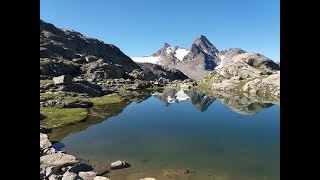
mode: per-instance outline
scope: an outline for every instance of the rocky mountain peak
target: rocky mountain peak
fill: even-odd
[[[216,56],[217,53],[219,53],[218,49],[213,45],[211,43],[204,35],[199,35],[201,36],[197,37],[192,46],[198,46],[206,53],[212,56]]]

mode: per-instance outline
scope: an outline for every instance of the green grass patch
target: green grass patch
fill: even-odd
[[[39,112],[47,117],[44,121],[43,124],[48,127],[53,128],[61,127],[64,126],[74,124],[83,120],[87,117],[88,113],[86,109],[84,108],[65,108],[47,107],[41,107]]]
[[[113,104],[122,102],[124,99],[120,97],[119,96],[118,94],[114,93],[115,94],[111,94],[99,97],[89,98],[90,101],[94,103],[94,106],[100,106],[109,104]]]

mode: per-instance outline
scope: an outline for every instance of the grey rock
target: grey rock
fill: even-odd
[[[63,176],[61,175],[53,174],[47,179],[50,180],[61,180]]]
[[[101,176],[97,176],[93,179],[96,180],[111,180],[109,178]]]
[[[45,168],[40,168],[40,179],[44,179],[46,174]]]
[[[81,171],[78,175],[84,180],[95,180],[93,179],[97,176],[95,172],[91,171],[86,172]]]
[[[71,165],[72,166],[79,162],[74,156],[66,154],[60,153],[55,153],[53,154],[45,155],[40,157],[40,167],[44,167],[55,166],[63,167]]]
[[[72,166],[72,167],[68,169],[68,171],[76,173],[79,173],[81,171],[90,171],[94,169],[90,166],[82,162],[81,162],[79,163],[78,163]]]
[[[82,180],[82,178],[80,177],[75,173],[67,171],[67,172],[64,173],[63,176],[61,180]]]
[[[89,63],[95,61],[97,61],[99,58],[93,55],[89,55],[85,57],[85,60]]]
[[[48,138],[48,136],[46,134],[40,133],[40,147],[41,149],[45,149],[51,147],[52,145]]]
[[[46,177],[48,177],[52,175],[52,174],[56,174],[59,170],[59,167],[55,166],[50,166],[46,168]]]
[[[47,148],[43,150],[43,155],[45,155],[57,153],[57,150],[55,148],[51,147],[49,148]]]
[[[53,80],[55,85],[66,84],[67,84],[71,83],[73,78],[68,75],[60,75],[62,76],[54,77]]]
[[[116,169],[120,169],[130,167],[130,164],[127,163],[123,161],[118,160],[116,161],[111,163],[111,169],[110,167],[111,170]]]

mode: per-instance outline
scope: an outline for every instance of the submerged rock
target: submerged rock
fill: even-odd
[[[123,161],[118,160],[112,163],[111,164],[111,169],[110,167],[111,171],[113,169],[120,169],[130,167],[130,164]]]
[[[168,170],[164,172],[164,176],[172,177],[184,175],[189,174],[189,170],[187,169],[171,169],[173,170]]]

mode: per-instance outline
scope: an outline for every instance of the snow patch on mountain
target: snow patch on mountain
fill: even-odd
[[[155,57],[153,56],[146,56],[142,57],[131,57],[131,59],[135,62],[148,63],[159,64],[160,58],[159,56]]]
[[[177,100],[180,102],[181,101],[185,101],[191,98],[186,94],[185,93],[181,88],[175,95]]]
[[[174,56],[181,61],[183,60],[184,56],[188,54],[190,50],[182,48],[178,48],[175,52]]]

